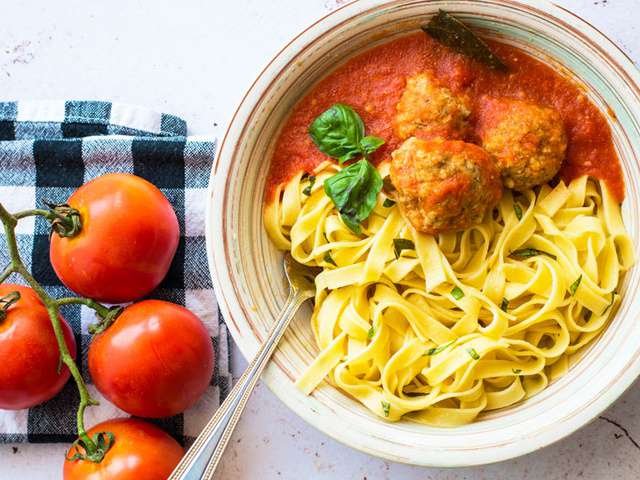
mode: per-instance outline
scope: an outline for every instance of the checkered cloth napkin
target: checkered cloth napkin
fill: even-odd
[[[229,356],[230,351],[227,333],[214,296],[205,253],[204,218],[207,184],[215,148],[215,140],[186,136],[186,123],[177,117],[127,105],[94,101],[62,101],[58,102],[0,102],[0,200],[10,212],[44,206],[45,201],[62,203],[83,183],[108,172],[130,172],[145,178],[159,187],[173,205],[179,220],[181,236],[177,253],[167,277],[150,297],[167,300],[184,305],[200,317],[210,331],[216,355],[216,366],[209,390],[197,405],[183,414],[156,422],[175,437],[187,443],[197,435],[230,387]],[[76,436],[75,412],[79,397],[74,383],[71,379],[60,394],[45,404],[23,411],[0,411],[0,443],[31,442],[72,442]],[[49,263],[49,228],[46,221],[38,217],[20,221],[17,230],[20,253],[37,280],[55,297],[67,296],[71,294],[59,281]],[[90,339],[87,328],[95,319],[93,312],[85,306],[64,306],[62,312],[74,330],[79,350],[78,363],[91,392],[102,404],[87,410],[87,426],[106,419],[126,415],[102,397],[92,385],[87,371],[86,354]],[[8,263],[4,234],[0,236],[0,269]],[[8,281],[23,283],[15,274]]]

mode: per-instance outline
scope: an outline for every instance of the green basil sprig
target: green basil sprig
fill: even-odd
[[[337,103],[316,118],[309,128],[309,133],[313,141],[322,152],[338,160],[340,165],[357,157],[364,157],[360,160],[324,181],[324,190],[331,199],[340,213],[342,219],[349,229],[358,234],[361,234],[361,222],[368,218],[377,203],[377,197],[382,187],[382,180],[377,170],[367,160],[368,156],[384,144],[384,140],[374,136],[365,136],[365,126],[360,116],[349,106]]]
[[[320,151],[338,160],[340,165],[359,156],[367,157],[385,143],[383,139],[373,136],[365,136],[365,128],[361,117],[349,106],[337,103],[318,116],[310,126],[309,133],[313,141]]]
[[[382,178],[376,169],[368,160],[363,159],[351,165],[324,181],[324,190],[331,199],[340,213],[342,219],[346,226],[356,234],[361,234],[361,222],[367,219],[377,203],[377,197],[382,187]]]

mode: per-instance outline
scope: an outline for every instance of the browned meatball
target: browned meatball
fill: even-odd
[[[453,94],[449,89],[439,85],[435,78],[429,73],[421,73],[407,79],[406,86],[397,106],[397,113],[393,125],[395,134],[402,140],[412,136],[423,138],[442,138],[461,139],[465,137],[468,127],[468,119],[471,113],[470,102],[468,98]]]
[[[497,204],[502,194],[502,186],[499,174],[490,156],[480,146],[455,140],[425,140],[412,137],[405,141],[398,149],[393,152],[390,172],[391,180],[397,191],[396,199],[403,214],[417,230],[430,234],[436,234],[441,232],[462,230],[481,222],[486,214]]]
[[[504,98],[483,98],[479,113],[478,131],[484,148],[495,157],[505,186],[517,190],[522,191],[547,182],[553,178],[559,170],[564,159],[567,146],[567,140],[562,119],[556,110],[519,100]]]

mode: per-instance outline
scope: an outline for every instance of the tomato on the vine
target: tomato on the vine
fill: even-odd
[[[183,450],[176,440],[159,428],[147,422],[136,419],[115,419],[98,424],[87,432],[90,438],[101,432],[109,432],[113,434],[115,440],[100,462],[95,462],[84,459],[69,460],[76,452],[75,447],[71,447],[64,463],[63,472],[63,480],[166,480],[180,460],[183,454]]]
[[[167,199],[157,187],[138,176],[122,173],[114,173],[99,177],[85,184],[73,193],[67,203],[81,214],[81,230],[76,236],[62,237],[56,234],[51,236],[50,259],[53,267],[60,280],[70,289],[83,296],[110,303],[123,303],[141,298],[157,287],[166,275],[178,247],[179,235],[179,225],[175,212]]]
[[[20,298],[8,307],[0,316],[0,409],[18,409],[29,408],[51,399],[59,392],[70,377],[70,373],[65,365],[59,372],[60,356],[53,328],[47,310],[37,295],[31,288],[12,284],[0,284],[0,298],[5,298],[14,292],[19,292]],[[67,322],[61,319],[61,324],[66,344],[72,356],[76,356],[76,343],[71,329]]]
[[[128,306],[105,331],[96,335],[90,345],[88,355],[89,370],[95,385],[105,397],[125,412],[142,417],[166,417],[182,412],[191,406],[202,396],[210,382],[214,366],[214,354],[211,339],[201,320],[186,308],[169,302],[156,300],[147,300]]]

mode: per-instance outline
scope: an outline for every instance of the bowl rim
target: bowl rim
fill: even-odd
[[[250,119],[270,86],[290,63],[290,59],[274,72],[270,72],[275,65],[287,57],[293,58],[301,52],[313,41],[320,38],[332,28],[372,9],[379,8],[392,0],[351,0],[317,19],[286,43],[264,66],[241,98],[229,122],[213,162],[208,188],[205,223],[207,259],[220,310],[234,340],[241,337],[238,325],[234,319],[234,313],[246,318],[234,292],[228,296],[229,262],[220,242],[213,243],[216,226],[226,223],[222,217],[223,208],[214,209],[213,205],[222,205],[226,192],[226,183],[216,173],[233,159],[238,148],[238,141],[243,135]],[[462,461],[440,461],[431,456],[428,461],[422,461],[418,458],[399,457],[379,448],[375,449],[363,442],[358,442],[354,435],[348,435],[322,422],[322,416],[314,409],[295,401],[282,388],[282,379],[287,378],[272,361],[263,374],[262,380],[283,403],[307,423],[340,443],[368,454],[396,462],[433,467],[457,467],[481,465],[503,461],[530,453],[565,438],[594,419],[620,397],[640,374],[640,360],[629,364],[606,394],[589,402],[584,409],[567,421],[562,429],[557,428],[552,432],[540,433],[513,443],[507,448],[499,448],[480,456],[467,457]],[[498,4],[533,7],[537,11],[552,17],[566,30],[578,30],[612,61],[624,82],[640,96],[640,72],[631,58],[604,33],[572,11],[549,0],[491,0]],[[257,351],[260,342],[254,330],[249,340],[251,345],[238,341],[238,347],[246,359],[250,359]],[[317,27],[324,28],[302,46],[295,45]],[[331,20],[350,9],[349,16],[338,23],[331,24]]]

